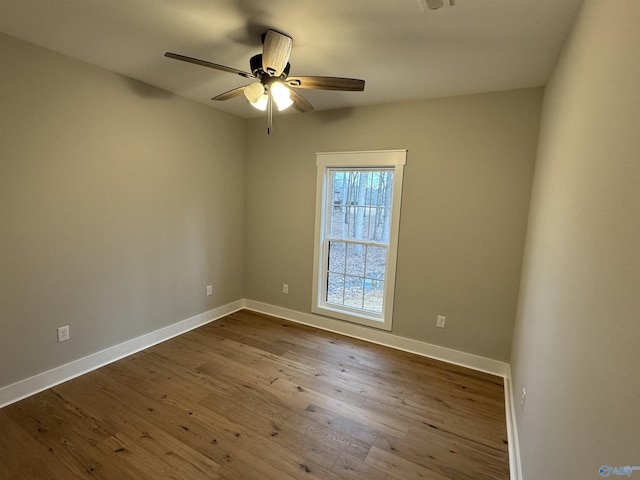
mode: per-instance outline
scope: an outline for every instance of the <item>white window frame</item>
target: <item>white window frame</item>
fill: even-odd
[[[322,152],[316,154],[317,175],[315,240],[314,245],[313,287],[311,312],[318,314],[383,330],[391,331],[392,327],[400,214],[404,166],[406,162],[407,150],[383,150],[381,151],[335,152]],[[389,241],[385,274],[385,289],[381,314],[359,310],[332,304],[326,302],[327,244],[325,233],[325,223],[329,220],[331,203],[326,199],[330,188],[328,184],[329,172],[333,168],[350,168],[357,169],[394,168]]]

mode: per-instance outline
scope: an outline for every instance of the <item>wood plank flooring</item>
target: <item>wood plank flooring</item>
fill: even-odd
[[[0,479],[196,480],[201,479],[364,479],[498,480],[509,479],[503,384],[500,378],[247,311],[241,311],[0,410]]]

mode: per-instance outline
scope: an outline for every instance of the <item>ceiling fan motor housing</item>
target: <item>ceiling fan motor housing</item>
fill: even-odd
[[[250,60],[250,64],[251,72],[260,80],[264,77],[270,77],[263,69],[263,54],[258,54],[253,56]],[[288,75],[290,71],[290,63],[287,63],[282,73],[278,78],[284,80]]]

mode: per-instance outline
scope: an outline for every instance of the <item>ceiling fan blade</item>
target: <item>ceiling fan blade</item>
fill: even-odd
[[[164,56],[174,59],[202,66],[219,70],[239,75],[248,78],[255,78],[255,76],[251,73],[246,72],[230,67],[225,66],[202,60],[178,54],[169,52],[165,52]]]
[[[294,90],[290,90],[290,97],[293,102],[293,108],[302,113],[308,112],[314,110],[314,107],[301,95]]]
[[[241,86],[228,91],[218,95],[212,98],[211,100],[222,101],[228,100],[234,98],[243,94],[245,86]]]
[[[289,60],[292,47],[292,38],[288,36],[273,30],[267,30],[264,40],[262,62],[263,70],[271,76],[280,76],[284,70]]]
[[[348,91],[363,91],[365,86],[365,81],[358,79],[335,77],[305,76],[298,76],[294,77],[288,77],[285,82],[290,86],[296,88],[329,90]]]

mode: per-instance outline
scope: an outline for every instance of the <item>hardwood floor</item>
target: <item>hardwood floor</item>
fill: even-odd
[[[509,478],[503,384],[500,378],[247,311],[241,311],[0,410],[0,479],[103,479],[107,480],[214,479],[390,479],[473,480]]]

